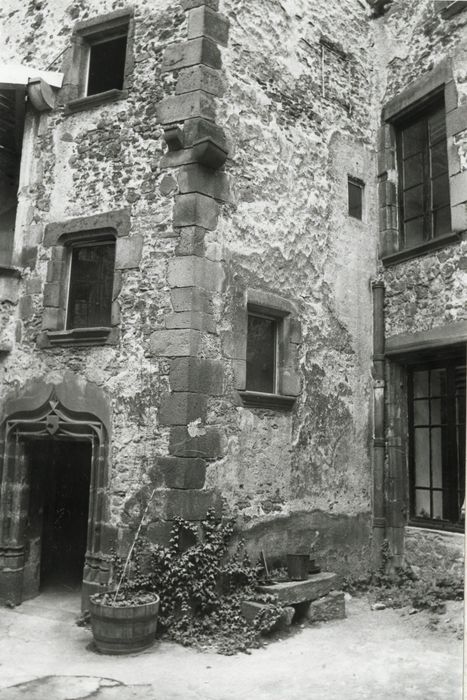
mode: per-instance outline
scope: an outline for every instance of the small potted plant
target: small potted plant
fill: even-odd
[[[154,642],[160,601],[158,595],[149,589],[147,576],[141,571],[138,555],[132,560],[133,554],[139,550],[141,544],[139,539],[141,527],[153,495],[153,491],[147,505],[124,564],[119,572],[117,556],[115,557],[112,576],[117,582],[114,589],[91,595],[89,609],[92,631],[97,648],[100,652],[108,654],[126,654],[139,652],[149,647]]]

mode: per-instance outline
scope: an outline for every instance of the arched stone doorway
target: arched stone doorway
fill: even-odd
[[[103,422],[94,415],[65,407],[58,397],[56,389],[52,388],[47,399],[38,408],[15,412],[7,416],[2,426],[2,441],[0,457],[1,477],[0,506],[0,601],[17,604],[39,592],[40,576],[38,570],[43,542],[37,542],[44,534],[38,535],[41,524],[31,525],[31,521],[40,509],[34,510],[33,498],[42,498],[38,491],[37,471],[40,463],[37,456],[51,450],[59,453],[68,447],[76,454],[84,455],[83,459],[89,459],[88,472],[88,493],[86,539],[82,581],[82,593],[83,607],[90,593],[108,580],[108,564],[104,553],[103,538],[107,513],[108,471],[108,434]],[[33,479],[30,472],[35,470]]]

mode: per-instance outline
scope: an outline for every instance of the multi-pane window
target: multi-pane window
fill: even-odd
[[[111,323],[111,311],[115,255],[115,240],[107,240],[98,243],[80,244],[75,245],[71,248],[69,284],[67,311],[67,329],[98,327],[109,327]]]
[[[246,390],[274,394],[277,390],[278,323],[277,318],[253,314],[248,314],[246,373]]]
[[[397,145],[398,151],[399,186],[399,202],[401,237],[401,248],[408,248],[419,245],[429,240],[450,232],[451,225],[446,127],[444,104],[441,98],[427,109],[399,125]]]
[[[466,376],[464,363],[452,361],[448,363],[414,368],[409,374],[409,433],[411,480],[411,517],[417,520],[434,521],[439,525],[455,525],[459,522],[465,495],[465,400]]]

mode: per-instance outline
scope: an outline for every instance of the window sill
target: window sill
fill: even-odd
[[[84,346],[113,344],[116,340],[116,330],[109,327],[92,327],[90,328],[82,328],[66,330],[52,331],[47,331],[45,334],[49,345],[54,346]]]
[[[423,529],[436,531],[457,533],[464,534],[464,524],[451,523],[446,521],[436,520],[428,520],[412,518],[408,521],[407,526],[419,529]]]
[[[292,409],[297,397],[249,391],[238,391],[240,397],[244,405],[253,408],[263,408],[277,410],[288,411]]]
[[[127,98],[128,94],[127,90],[112,89],[104,92],[75,99],[67,103],[64,112],[66,114],[71,114],[80,111],[93,108],[99,105],[117,101]]]
[[[434,238],[420,245],[409,248],[381,257],[382,264],[386,267],[408,260],[428,254],[443,247],[460,242],[462,234],[463,233],[457,232]]]

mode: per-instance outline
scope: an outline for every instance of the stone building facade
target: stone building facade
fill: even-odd
[[[144,512],[146,534],[155,542],[166,542],[175,516],[198,522],[211,509],[235,517],[253,555],[263,550],[271,561],[305,548],[319,529],[320,565],[344,574],[357,574],[378,562],[385,539],[396,565],[405,557],[414,565],[429,552],[443,561],[448,547],[457,567],[460,512],[443,513],[433,505],[444,487],[414,483],[413,386],[443,364],[462,394],[462,344],[466,341],[465,234],[467,223],[467,3],[273,0],[265,4],[234,0],[75,0],[4,0],[1,10],[3,68],[0,77],[1,176],[0,319],[1,413],[0,598],[17,602],[35,594],[60,566],[83,573],[85,595],[108,579],[108,553],[113,545],[124,550]],[[445,199],[427,208],[443,220],[412,240],[404,232],[412,220],[398,203],[407,188],[401,173],[407,158],[396,151],[405,131],[428,114],[438,119],[438,166]],[[431,510],[420,513],[408,504],[426,488]],[[65,557],[70,540],[81,556]],[[465,486],[458,467],[457,499]],[[433,437],[431,465],[440,441]],[[11,64],[23,66],[11,79]],[[424,426],[435,436],[438,423]]]

